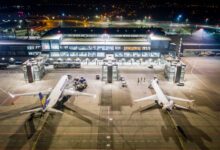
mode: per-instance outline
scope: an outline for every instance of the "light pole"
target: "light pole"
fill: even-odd
[[[180,59],[180,55],[182,44],[182,36],[180,39],[178,54],[178,59]]]

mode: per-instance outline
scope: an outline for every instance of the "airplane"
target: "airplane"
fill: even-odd
[[[156,93],[155,95],[150,96],[142,98],[135,100],[134,101],[134,102],[147,101],[155,101],[155,103],[162,107],[162,109],[167,111],[170,112],[172,111],[172,109],[176,108],[188,110],[188,108],[174,103],[174,101],[190,102],[190,103],[194,101],[195,100],[190,100],[176,97],[165,95],[161,89],[158,84],[158,80],[155,76],[151,83],[149,87],[149,88],[153,88]]]
[[[7,93],[13,98],[17,97],[18,96],[32,96],[39,95],[42,107],[21,112],[22,114],[25,113],[41,112],[45,112],[60,113],[64,113],[61,111],[53,108],[57,102],[62,100],[63,97],[68,96],[87,96],[91,97],[96,98],[96,95],[94,94],[84,93],[73,90],[73,88],[69,88],[68,89],[67,84],[70,78],[71,80],[71,75],[63,75],[57,83],[54,88],[50,88],[46,90],[39,92],[26,93],[18,94]]]

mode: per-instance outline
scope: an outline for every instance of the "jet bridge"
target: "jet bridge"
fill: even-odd
[[[182,61],[178,60],[171,60],[167,62],[165,66],[165,70],[164,71],[165,77],[168,81],[176,83],[184,83],[184,78],[186,66]]]
[[[41,79],[45,74],[45,68],[44,66],[47,59],[47,56],[42,55],[40,56],[39,56],[35,58],[28,59],[27,61],[23,63],[23,69],[24,75],[25,81],[26,79],[29,83],[33,83],[32,82],[41,80]]]
[[[108,83],[112,83],[113,81],[117,81],[118,79],[118,65],[116,64],[116,60],[115,60],[113,55],[109,54],[108,54],[104,60],[103,62],[104,62],[102,66],[102,79],[103,81],[107,81]]]

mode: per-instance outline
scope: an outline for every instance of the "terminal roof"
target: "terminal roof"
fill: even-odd
[[[154,36],[150,36],[151,41],[152,40],[156,40],[155,41],[157,40],[164,41],[171,41],[171,39],[170,38],[165,36],[153,35]]]
[[[88,27],[90,28],[55,28],[48,31],[45,35],[45,36],[57,34],[59,31],[62,34],[105,34],[103,33],[110,34],[148,34],[153,33],[159,35],[164,35],[163,29],[161,28],[152,28],[154,27],[148,28],[92,28]]]
[[[94,38],[65,38],[67,39],[63,39],[60,44],[63,45],[135,45],[133,46],[138,45],[146,45],[144,46],[150,45],[150,42],[147,41],[147,39],[140,38],[134,39],[124,39],[116,38],[110,39],[112,38],[105,40],[106,39]]]
[[[62,34],[56,34],[54,35],[50,35],[42,37],[41,40],[60,40],[62,38]]]
[[[0,45],[40,45],[40,41],[38,40],[0,40]]]

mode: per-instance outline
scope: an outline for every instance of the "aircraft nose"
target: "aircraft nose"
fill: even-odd
[[[166,110],[167,112],[171,112],[172,111],[172,107],[171,107],[164,105],[162,108],[162,110]]]
[[[171,110],[173,109],[168,107],[165,109],[169,112],[173,111]]]
[[[166,108],[165,104],[163,107],[162,105],[162,109],[165,110]]]

